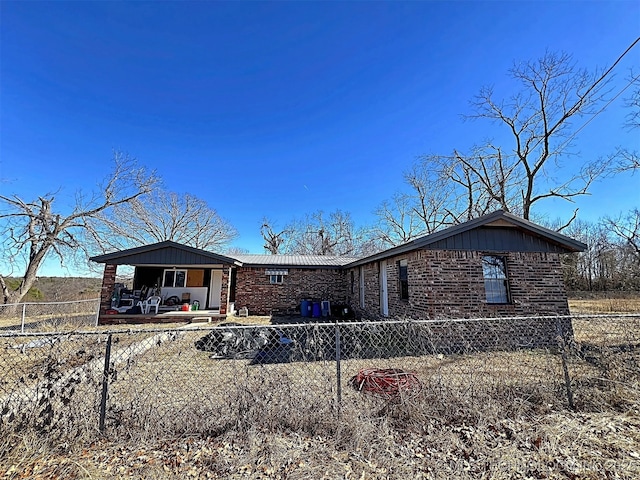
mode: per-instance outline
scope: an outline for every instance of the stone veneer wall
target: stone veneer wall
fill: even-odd
[[[251,315],[286,314],[299,313],[300,304],[302,300],[310,300],[315,301],[328,300],[334,303],[345,303],[347,289],[345,272],[341,270],[321,268],[313,269],[279,268],[271,267],[267,270],[288,270],[288,274],[284,278],[283,284],[269,284],[270,280],[266,273],[267,268],[253,267],[238,267],[237,272],[235,299],[235,309],[246,307]]]
[[[387,259],[389,317],[418,319],[540,315],[565,315],[569,313],[567,298],[563,280],[559,254],[535,252],[487,252],[427,250],[418,250]],[[504,256],[507,260],[507,270],[512,304],[499,305],[486,303],[482,265],[482,256],[487,254]],[[359,268],[354,269],[354,292],[349,295],[351,303],[361,315],[371,318],[380,316],[379,293],[379,262],[374,262],[364,266],[365,302],[364,308],[359,307]],[[400,300],[399,295],[398,262],[403,259],[408,260],[409,300]]]

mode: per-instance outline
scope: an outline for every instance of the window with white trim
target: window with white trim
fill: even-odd
[[[270,284],[282,284],[284,281],[284,276],[288,275],[288,270],[284,269],[280,269],[278,270],[266,270],[265,272],[268,277],[269,275],[269,280]]]
[[[163,287],[185,287],[186,283],[187,273],[186,269],[170,269],[164,270],[163,281]]]
[[[506,267],[506,260],[504,256],[485,255],[482,259],[483,274],[484,280],[486,300],[488,304],[505,304],[510,302],[509,295],[507,270]]]
[[[284,276],[282,275],[270,275],[270,284],[282,284]]]

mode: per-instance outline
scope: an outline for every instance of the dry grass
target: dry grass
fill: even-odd
[[[637,296],[629,298],[607,298],[585,299],[569,298],[569,304],[571,314],[597,314],[620,313],[640,313],[640,293]]]
[[[243,325],[268,325],[272,323],[272,316],[263,316],[251,315],[246,317],[230,316],[226,318],[225,322],[232,322],[239,323]]]
[[[33,331],[34,329],[32,325],[37,324],[37,331],[49,331],[72,330],[79,327],[90,328],[95,320],[95,313],[89,312],[85,313],[62,314],[59,319],[52,319],[53,314],[45,314],[34,316],[29,316],[26,320],[28,329]],[[20,316],[6,316],[0,318],[0,329],[7,329],[12,328],[20,331],[22,321]]]
[[[393,425],[393,419],[370,417],[363,403],[359,412],[332,425],[334,431],[326,435],[310,435],[303,432],[271,431],[253,428],[241,433],[231,431],[215,436],[189,437],[138,442],[101,439],[89,444],[67,445],[26,434],[15,440],[15,445],[3,450],[0,471],[2,478],[129,478],[144,479],[186,478],[360,479],[427,478],[478,479],[546,478],[555,479],[634,479],[640,476],[640,417],[636,414],[615,415],[610,413],[576,414],[566,412],[549,414],[534,418],[492,419],[474,423],[445,423],[434,420],[408,423],[401,431]],[[12,440],[5,438],[0,443],[5,447]]]

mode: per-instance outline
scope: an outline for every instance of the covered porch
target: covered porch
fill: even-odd
[[[99,324],[128,323],[175,322],[199,317],[215,319],[225,318],[234,296],[235,267],[240,264],[237,260],[224,256],[169,241],[165,241],[151,245],[124,250],[90,258],[94,262],[105,264],[101,293],[101,301],[99,319]],[[121,265],[134,266],[134,276],[130,285],[116,282],[117,268]],[[144,306],[141,312],[140,305]]]

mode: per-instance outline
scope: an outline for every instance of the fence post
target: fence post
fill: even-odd
[[[106,406],[108,387],[108,380],[110,360],[112,338],[112,334],[109,334],[107,340],[105,355],[104,367],[102,383],[102,388],[100,408],[99,417],[99,428],[100,432],[104,432],[105,426]]]
[[[337,389],[337,401],[338,413],[340,412],[341,406],[341,357],[340,328],[337,320],[336,319],[335,330],[335,341],[336,351],[335,355],[336,363]]]
[[[23,303],[22,305],[22,309],[21,328],[21,333],[24,333],[25,326],[26,308],[26,303]]]
[[[564,379],[569,407],[573,410],[575,409],[574,399],[571,384],[571,380],[568,367],[567,345],[565,339],[566,330],[562,328],[562,317],[558,317],[558,323],[557,327],[558,337],[558,341],[561,352],[561,357]],[[569,322],[572,322],[571,317],[569,317]]]
[[[99,326],[100,310],[100,300],[98,300],[97,313],[96,311],[95,325],[93,326],[97,327]]]

